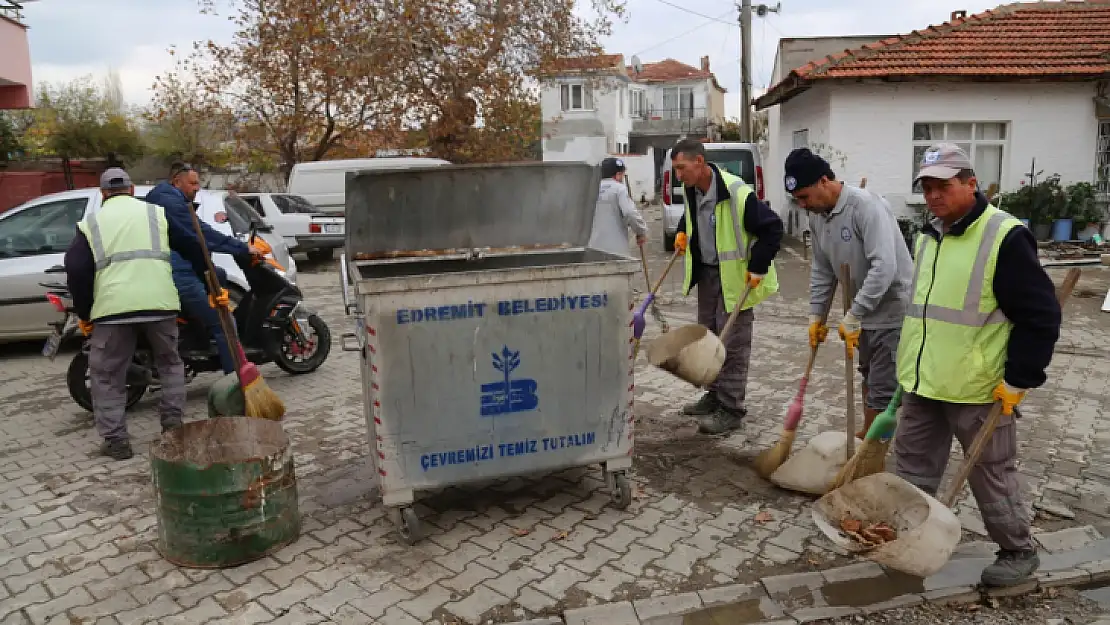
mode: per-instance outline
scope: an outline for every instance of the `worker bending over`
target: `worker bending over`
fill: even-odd
[[[695,140],[682,140],[672,150],[673,169],[684,185],[685,213],[678,226],[676,251],[685,253],[684,296],[697,284],[698,322],[719,335],[748,284],[753,288],[725,341],[726,357],[718,376],[700,400],[683,408],[685,414],[699,417],[699,431],[708,434],[723,434],[739,428],[746,411],[744,403],[751,350],[755,306],[779,289],[773,261],[781,244],[783,225],[778,215],[758,199],[752,187],[743,180],[706,161],[704,146]]]
[[[809,339],[812,349],[825,340],[828,331],[821,314],[834,294],[842,263],[850,264],[853,283],[850,293],[853,302],[839,329],[841,336],[852,352],[858,345],[860,352],[858,368],[863,377],[862,394],[865,417],[864,428],[856,435],[862,438],[878,414],[886,408],[897,387],[896,354],[913,272],[913,262],[895,218],[885,199],[869,191],[838,182],[828,162],[804,147],[790,153],[785,162],[784,186],[799,206],[810,212],[809,225],[813,243],[810,282],[811,322],[809,328]]]
[[[990,204],[979,191],[969,156],[954,144],[943,143],[930,147],[924,154],[916,180],[921,182],[932,219],[917,238],[912,296],[898,347],[898,378],[906,393],[895,437],[896,473],[930,494],[936,493],[948,461],[953,433],[967,452],[995,400],[1003,402],[1003,416],[968,479],[990,538],[1000,546],[996,561],[981,573],[986,586],[1012,586],[1029,578],[1040,565],[1030,529],[1031,518],[1022,500],[1016,467],[1017,437],[1014,410],[1029,389],[1043,385],[1059,333],[1061,312],[1052,283],[1038,260],[1034,237],[1020,221]]]

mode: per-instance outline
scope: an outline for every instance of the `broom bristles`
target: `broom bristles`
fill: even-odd
[[[795,430],[783,430],[779,439],[774,446],[760,453],[754,461],[753,466],[758,475],[766,479],[776,471],[786,461],[790,454],[795,437]]]
[[[268,386],[260,376],[243,388],[246,416],[250,417],[261,418],[278,421],[282,419],[285,413],[285,406],[280,397],[272,390]]]
[[[835,490],[855,480],[884,471],[887,451],[889,447],[889,441],[885,442],[875,439],[867,439],[863,443],[838,473],[830,489]]]

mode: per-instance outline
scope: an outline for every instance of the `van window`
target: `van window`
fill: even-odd
[[[734,175],[741,177],[746,183],[754,185],[756,180],[755,163],[752,153],[748,150],[732,150],[710,149],[706,151],[707,160],[722,169]],[[672,189],[679,189],[682,184],[672,170],[670,178]]]
[[[297,195],[281,195],[275,194],[270,197],[283,213],[317,213],[320,211],[306,199]]]

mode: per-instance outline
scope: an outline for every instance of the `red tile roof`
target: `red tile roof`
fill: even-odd
[[[637,74],[631,65],[625,69],[634,82],[653,84],[701,79],[711,79],[718,88],[724,91],[717,82],[714,73],[681,62],[671,58],[667,58],[659,62],[643,64],[642,71]]]
[[[577,72],[607,70],[621,70],[624,63],[623,54],[602,54],[594,56],[568,57],[556,59],[551,63],[551,70],[555,72]]]
[[[885,79],[908,80],[933,78],[1006,79],[1052,78],[1057,79],[1096,79],[1110,77],[1110,0],[1091,0],[1084,2],[1043,2],[1010,4],[905,35],[890,38],[813,61],[791,71],[787,77],[756,100],[756,108],[765,108],[785,101],[809,87],[814,81],[832,79]]]

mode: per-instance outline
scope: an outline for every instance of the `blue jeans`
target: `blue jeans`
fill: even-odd
[[[207,292],[203,282],[194,274],[187,274],[176,272],[172,275],[179,295],[183,314],[188,318],[201,322],[207,330],[209,335],[216,343],[224,374],[235,372],[234,362],[216,310],[210,307]]]

